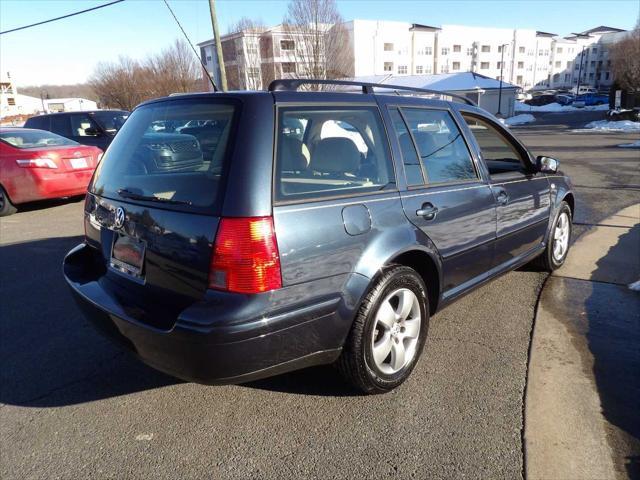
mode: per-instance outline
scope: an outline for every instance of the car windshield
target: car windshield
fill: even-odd
[[[129,113],[125,111],[97,111],[93,113],[93,117],[100,125],[103,129],[110,133],[114,133],[118,131],[122,126],[129,115]]]
[[[135,110],[114,139],[97,170],[92,190],[95,194],[111,198],[155,202],[181,209],[196,210],[206,213],[215,213],[222,193],[221,182],[224,171],[226,153],[229,149],[233,117],[236,110],[233,104],[217,102],[196,102],[192,100],[174,100],[146,105]]]
[[[0,139],[14,147],[22,149],[35,148],[53,146],[63,146],[80,145],[76,142],[48,131],[24,129],[21,130],[17,129],[9,131],[0,131]]]

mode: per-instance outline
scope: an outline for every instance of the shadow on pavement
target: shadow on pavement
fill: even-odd
[[[608,421],[630,436],[622,445],[612,445],[613,452],[621,452],[624,457],[624,466],[630,479],[640,479],[640,411],[639,407],[640,389],[640,294],[621,286],[602,283],[595,281],[591,293],[585,302],[585,311],[587,315],[588,329],[586,336],[594,361],[593,370],[601,402],[602,412]],[[610,274],[610,261],[612,257],[626,258],[633,251],[631,242],[635,242],[640,232],[640,223],[618,239],[618,243],[609,250],[596,264],[598,268],[592,274],[593,280]],[[629,263],[639,259],[628,258]]]
[[[81,237],[61,237],[9,245],[0,246],[0,403],[33,407],[54,407],[87,402],[170,385],[179,382],[148,368],[101,337],[80,315],[62,275],[62,260],[67,251],[81,241]]]
[[[69,197],[64,198],[54,199],[42,200],[21,204],[16,207],[19,212],[26,212],[38,210],[42,210],[68,204],[75,203],[79,203],[84,201],[85,195]]]

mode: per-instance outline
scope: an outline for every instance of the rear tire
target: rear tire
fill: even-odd
[[[564,201],[562,201],[555,216],[546,247],[543,253],[533,261],[535,264],[545,271],[551,272],[561,267],[565,262],[570,246],[572,230],[572,214],[569,205]]]
[[[0,217],[6,216],[14,214],[17,210],[15,206],[11,202],[4,188],[0,184]]]
[[[429,311],[427,289],[422,279],[415,270],[405,266],[393,265],[386,269],[363,300],[337,363],[338,369],[348,382],[364,392],[370,394],[387,392],[397,387],[407,379],[414,367],[423,349],[427,334],[429,318]]]

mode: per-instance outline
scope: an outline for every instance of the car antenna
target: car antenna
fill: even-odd
[[[205,64],[197,53],[193,45],[185,31],[167,1],[168,0],[164,0],[164,2],[169,11],[182,32],[198,61],[201,65],[208,79],[211,84],[214,91],[215,92],[219,91],[211,75],[208,71]]]

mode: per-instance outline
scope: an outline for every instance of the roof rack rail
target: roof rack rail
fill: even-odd
[[[268,91],[296,91],[301,85],[337,85],[361,87],[363,94],[374,94],[374,88],[378,88],[391,90],[400,95],[400,91],[434,95],[447,96],[461,101],[469,105],[477,106],[475,102],[462,95],[449,92],[413,87],[383,84],[342,80],[310,79],[276,79],[271,82],[268,87]]]

